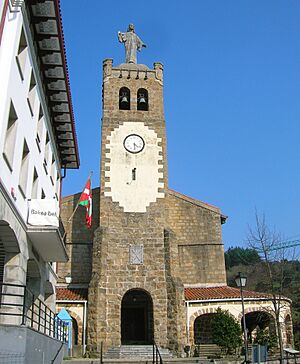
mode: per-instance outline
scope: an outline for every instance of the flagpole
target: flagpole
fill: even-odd
[[[77,204],[73,212],[68,220],[68,222],[70,222],[75,214],[78,208],[79,204],[80,198],[84,191],[83,191],[80,196],[78,200]],[[88,181],[89,179],[91,180],[93,173],[93,171],[90,171],[90,173],[88,177]]]

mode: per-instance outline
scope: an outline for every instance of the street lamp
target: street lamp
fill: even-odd
[[[248,359],[248,353],[247,334],[246,325],[245,314],[244,305],[243,288],[246,285],[247,277],[240,272],[239,272],[235,279],[236,285],[240,288],[241,296],[242,308],[243,328],[244,337],[245,353],[245,363],[250,363],[250,361]]]
[[[68,285],[69,284],[72,282],[72,278],[70,273],[68,273],[65,277],[65,281]]]

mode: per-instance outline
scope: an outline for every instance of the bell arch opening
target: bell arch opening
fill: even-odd
[[[139,345],[152,344],[154,335],[153,314],[153,303],[150,294],[143,290],[139,289],[132,289],[134,290],[127,291],[123,297],[121,305],[121,341],[122,345]]]
[[[149,106],[148,105],[148,91],[145,89],[142,88],[137,91],[137,110],[146,111],[148,111]]]
[[[119,91],[119,109],[122,110],[130,110],[130,90],[126,87],[122,87]]]

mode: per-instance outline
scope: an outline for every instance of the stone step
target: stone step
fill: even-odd
[[[123,345],[109,349],[103,356],[106,359],[116,359],[120,358],[120,359],[124,358],[135,359],[151,359],[152,361],[153,353],[153,349],[152,345]],[[159,352],[160,352],[162,358],[165,359],[171,358],[172,356],[169,350],[165,349],[159,348]]]
[[[212,364],[214,363],[210,360],[198,358],[190,358],[180,359],[176,358],[176,359],[172,358],[174,359],[169,359],[163,360],[163,364]],[[152,357],[151,360],[147,359],[103,359],[103,363],[106,364],[152,364]],[[63,361],[63,364],[100,364],[100,359],[69,359]],[[217,360],[214,362],[220,364],[227,363],[227,361],[217,361]],[[240,363],[240,361],[236,362],[234,363]]]

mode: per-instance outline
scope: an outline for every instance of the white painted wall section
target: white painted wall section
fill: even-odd
[[[152,202],[156,202],[157,198],[163,198],[165,194],[157,189],[165,187],[163,183],[158,180],[163,177],[163,173],[158,171],[162,166],[162,147],[158,144],[162,141],[157,135],[155,131],[150,129],[141,122],[125,122],[123,125],[113,130],[106,144],[106,149],[110,151],[106,152],[106,157],[111,161],[104,164],[111,169],[105,172],[105,177],[109,177],[109,181],[105,182],[105,187],[109,187],[111,191],[104,191],[105,196],[110,196],[114,202],[118,202],[120,206],[124,208],[124,212],[146,212],[146,208]],[[131,134],[136,134],[144,138],[145,146],[141,152],[135,154],[127,151],[124,147],[124,139]],[[132,172],[135,167],[136,180],[132,179]]]

